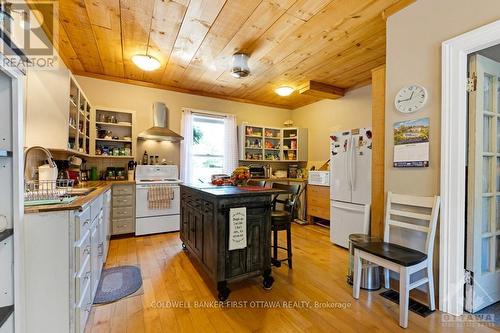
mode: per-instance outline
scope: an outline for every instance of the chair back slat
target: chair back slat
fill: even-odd
[[[432,216],[428,214],[415,213],[413,212],[391,209],[390,212],[390,214],[400,216],[411,218],[415,219],[424,220],[430,221],[432,218]]]
[[[413,231],[426,233],[425,253],[432,258],[433,246],[437,225],[437,221],[439,212],[440,200],[439,196],[429,197],[424,197],[396,194],[389,192],[387,198],[386,217],[385,221],[384,242],[390,242],[391,228],[400,228]],[[430,213],[422,213],[421,210],[430,211]],[[406,208],[413,210],[404,210]]]
[[[424,197],[405,195],[391,193],[391,197],[392,201],[393,204],[397,204],[409,206],[419,207],[432,208],[434,204],[434,197]]]
[[[427,227],[418,225],[410,223],[403,222],[391,220],[390,219],[389,224],[392,226],[408,229],[416,231],[418,231],[427,233],[431,230]]]

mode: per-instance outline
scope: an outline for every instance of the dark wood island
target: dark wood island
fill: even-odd
[[[263,285],[265,289],[271,289],[274,281],[271,275],[271,206],[274,194],[283,192],[279,190],[249,187],[239,187],[227,186],[219,187],[207,185],[203,186],[181,185],[181,228],[180,235],[183,247],[190,255],[193,260],[207,275],[217,288],[219,300],[224,301],[228,298],[230,291],[226,283],[259,275],[263,276]],[[245,206],[246,216],[246,247],[230,250],[230,220],[234,228],[234,212]]]

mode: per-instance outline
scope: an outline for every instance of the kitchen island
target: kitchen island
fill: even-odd
[[[219,300],[225,301],[230,293],[227,283],[259,275],[263,276],[263,285],[265,289],[271,289],[274,281],[271,275],[271,206],[274,194],[282,193],[282,191],[268,188],[224,186],[220,187],[206,185],[202,186],[188,185],[181,185],[181,230],[180,235],[184,248],[193,260],[207,275],[217,289]],[[247,225],[242,234],[234,233],[235,215],[244,216],[237,221],[240,227]]]

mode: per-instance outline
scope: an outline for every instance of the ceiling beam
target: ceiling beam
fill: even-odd
[[[310,81],[298,89],[300,94],[308,95],[321,98],[330,99],[337,99],[343,97],[345,93],[345,89],[316,81]]]
[[[384,20],[386,20],[389,16],[393,15],[406,7],[417,1],[415,0],[401,0],[396,3],[383,10],[381,15]]]
[[[167,85],[154,83],[138,80],[117,77],[106,75],[87,72],[79,72],[77,71],[72,74],[81,76],[111,81],[128,84],[145,87],[165,90],[172,91],[189,94],[220,99],[243,103],[251,104],[284,109],[293,109],[293,107],[285,104],[281,104],[267,103],[253,100],[245,99],[224,95],[209,93],[202,91],[191,90]]]

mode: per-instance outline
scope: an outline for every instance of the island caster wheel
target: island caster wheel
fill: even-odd
[[[219,301],[223,302],[227,300],[230,294],[230,290],[229,288],[225,288],[220,290],[219,289],[218,297]]]
[[[271,290],[273,286],[274,280],[275,279],[271,276],[268,276],[264,278],[263,283],[263,288],[266,290]]]
[[[186,245],[187,244],[183,243],[181,245],[183,250],[186,251],[187,250]]]
[[[271,262],[272,265],[278,268],[281,267],[281,261],[274,259],[272,259]]]

